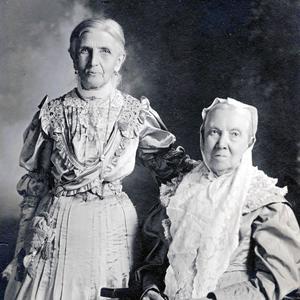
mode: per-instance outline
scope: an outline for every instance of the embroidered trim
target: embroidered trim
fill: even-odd
[[[163,219],[162,222],[162,226],[164,230],[164,234],[165,238],[168,242],[171,242],[172,239],[170,231],[171,221],[168,217],[167,219]]]
[[[130,139],[138,136],[140,126],[144,123],[145,115],[144,111],[149,109],[149,100],[143,96],[139,102],[139,100],[129,95],[125,95],[124,100],[124,105],[118,121],[118,127],[122,135],[123,136]]]
[[[55,99],[54,100],[46,101],[42,107],[40,113],[41,124],[43,131],[47,134],[53,135],[51,134],[54,132],[62,132],[62,127],[64,123],[64,117],[63,108],[61,104],[62,100],[63,97]]]
[[[165,207],[169,206],[170,198],[175,195],[176,192],[178,187],[182,181],[186,174],[187,175],[193,173],[201,173],[205,178],[209,179],[210,174],[209,173],[209,172],[203,163],[204,162],[198,161],[195,168],[190,171],[190,172],[185,174],[183,173],[179,173],[179,175],[170,181],[165,184],[161,185],[160,192],[160,198],[161,204]]]
[[[40,112],[40,116],[42,127],[45,133],[51,135],[54,133],[62,133],[65,126],[65,115],[69,108],[76,108],[78,112],[78,116],[79,116],[78,120],[81,126],[87,128],[88,124],[88,103],[84,100],[80,98],[74,96],[75,90],[73,90],[66,94],[61,97],[48,101],[46,101],[42,107]]]
[[[118,146],[106,167],[105,171],[110,172],[117,164],[120,157],[125,150],[127,146],[130,142],[130,140],[138,136],[141,128],[145,121],[145,110],[148,110],[150,105],[147,98],[143,97],[139,100],[129,95],[124,95],[124,103],[118,122],[117,120],[117,125],[120,131],[121,135],[121,139]]]
[[[69,108],[77,108],[79,126],[81,126],[86,129],[88,125],[88,106],[86,101],[82,99],[71,96],[75,93],[73,89],[72,91],[61,97],[44,103],[40,113],[41,122],[43,131],[51,136],[55,142],[56,149],[58,150],[59,154],[62,159],[62,163],[71,171],[75,169],[81,170],[85,167],[81,163],[77,161],[69,151],[68,147],[63,134],[66,124],[67,116],[65,116]]]
[[[248,192],[246,199],[246,202],[243,209],[243,213],[248,213],[271,203],[276,202],[284,202],[286,201],[284,197],[287,193],[287,187],[281,188],[276,185],[278,180],[267,176],[263,171],[256,169],[256,173],[253,177]]]

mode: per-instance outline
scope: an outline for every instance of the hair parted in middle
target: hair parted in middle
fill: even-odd
[[[126,55],[125,46],[125,39],[123,30],[120,24],[112,19],[100,18],[91,18],[83,21],[78,24],[71,33],[70,40],[69,52],[72,59],[75,64],[77,57],[76,58],[77,49],[81,36],[85,33],[92,29],[100,30],[106,32],[112,36],[116,40],[120,47],[120,50]]]

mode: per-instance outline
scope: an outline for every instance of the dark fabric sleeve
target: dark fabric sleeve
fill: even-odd
[[[249,300],[256,299],[281,300],[288,294],[300,287],[300,233],[298,224],[294,214],[288,204],[284,203],[274,203],[263,208],[262,212],[253,223],[253,232],[252,236],[255,244],[254,250],[255,260],[255,277],[251,280],[229,286],[212,292],[211,295],[215,296],[217,300]]]
[[[165,288],[164,279],[168,264],[167,254],[169,243],[168,235],[169,225],[169,220],[166,214],[166,209],[160,204],[156,204],[149,212],[148,216],[145,221],[142,228],[142,248],[144,256],[144,259],[140,267],[134,272],[134,280],[136,285],[139,285],[140,289],[140,295],[145,291],[155,285],[162,294]]]
[[[152,171],[159,182],[164,183],[179,175],[181,173],[186,173],[196,166],[197,162],[191,159],[185,152],[184,148],[175,146],[175,137],[167,129],[157,113],[150,107],[149,109],[144,111],[144,117],[143,128],[140,134],[140,139],[138,151],[138,157],[142,163]]]

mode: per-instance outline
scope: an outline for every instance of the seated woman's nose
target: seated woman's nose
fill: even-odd
[[[228,145],[228,134],[224,133],[222,133],[222,135],[221,133],[217,142],[218,147],[223,148],[225,147],[225,149]]]

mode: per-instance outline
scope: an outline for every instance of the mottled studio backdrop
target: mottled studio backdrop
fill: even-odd
[[[47,94],[53,98],[70,90],[75,84],[72,64],[67,52],[69,35],[74,26],[84,18],[94,15],[103,15],[114,18],[123,26],[126,36],[128,57],[123,69],[123,82],[121,88],[137,97],[144,95],[148,97],[169,128],[193,158],[199,159],[198,136],[201,110],[216,97],[232,97],[256,106],[259,111],[259,123],[258,140],[254,152],[254,162],[270,176],[278,177],[280,185],[289,185],[289,199],[295,204],[295,209],[300,219],[300,202],[298,185],[300,177],[297,173],[297,144],[300,140],[299,66],[300,44],[300,1],[270,0],[222,1],[218,0],[186,1],[182,0],[150,1],[50,0],[1,0],[0,7],[0,200],[0,267],[3,268],[12,254],[16,232],[20,198],[15,191],[16,182],[24,172],[18,166],[18,156],[22,141],[22,133],[42,98]],[[144,208],[150,206],[155,196],[155,185],[150,176],[141,166],[137,166],[135,173],[126,181],[126,185],[141,214]]]

